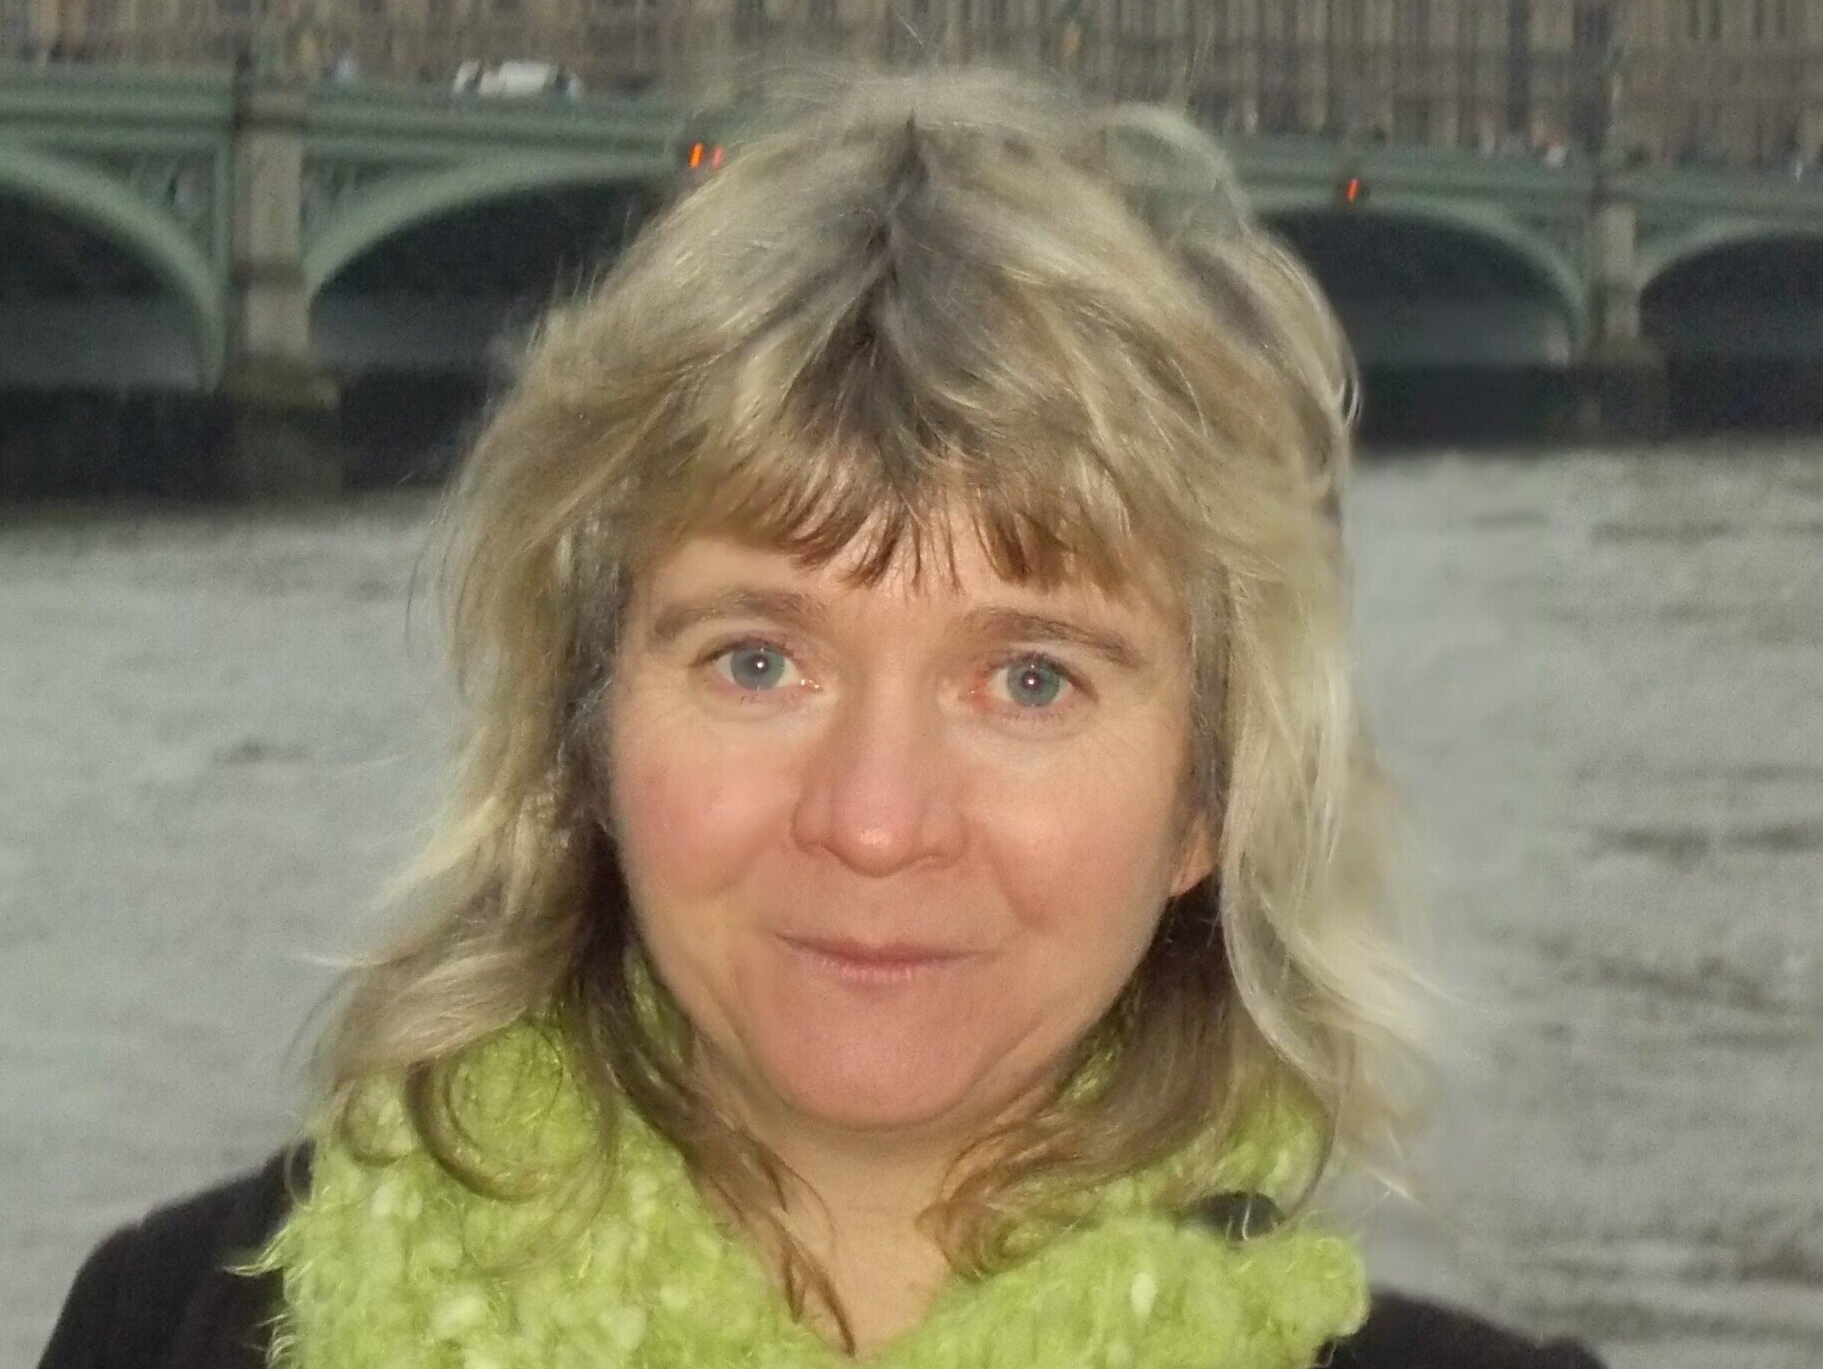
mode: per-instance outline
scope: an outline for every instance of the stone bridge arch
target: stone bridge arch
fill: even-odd
[[[48,209],[107,240],[144,265],[177,301],[190,328],[198,386],[208,388],[219,379],[225,360],[228,327],[225,274],[183,228],[129,188],[100,171],[27,147],[9,145],[0,157],[0,194],[10,194]]]
[[[1731,218],[1713,220],[1647,240],[1637,260],[1643,332],[1675,362],[1702,362],[1707,384],[1716,385],[1722,372],[1737,373],[1740,384],[1772,391],[1815,388],[1815,368],[1823,359],[1823,222],[1774,218],[1752,221]],[[1771,369],[1801,364],[1812,368],[1801,373]]]
[[[1712,253],[1784,240],[1823,243],[1823,218],[1802,221],[1747,220],[1723,220],[1703,224],[1695,228],[1650,239],[1640,246],[1637,263],[1638,285],[1642,292],[1677,268]]]
[[[1292,187],[1263,187],[1248,194],[1254,214],[1265,221],[1294,216],[1356,218],[1394,224],[1409,223],[1455,232],[1521,265],[1564,319],[1572,358],[1581,354],[1587,345],[1591,323],[1587,284],[1581,270],[1555,243],[1501,208],[1488,204],[1378,191],[1373,203],[1343,210],[1335,205],[1329,184]]]
[[[671,167],[668,157],[564,152],[508,159],[496,154],[468,163],[390,176],[358,196],[304,245],[302,273],[313,365],[376,392],[389,386],[419,387],[451,405],[510,370],[539,317],[556,300],[590,279],[597,264],[618,254],[629,227],[645,218],[650,185]]]
[[[303,271],[307,296],[314,298],[347,264],[395,234],[465,207],[529,192],[587,185],[662,184],[673,171],[668,159],[647,154],[616,152],[604,155],[524,157],[495,156],[431,172],[403,175],[381,184],[327,224],[305,247]]]

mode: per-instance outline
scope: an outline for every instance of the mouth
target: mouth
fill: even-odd
[[[850,940],[782,936],[781,940],[789,950],[822,972],[851,983],[903,983],[926,977],[971,958],[974,953],[947,948],[901,943],[868,944]]]

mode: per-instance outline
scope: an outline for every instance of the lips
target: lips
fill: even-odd
[[[920,986],[928,987],[951,982],[972,955],[944,947],[907,943],[865,943],[847,939],[781,938],[789,957],[824,982],[871,995],[883,993],[898,995]]]
[[[841,938],[812,938],[788,936],[781,938],[794,948],[861,968],[890,969],[908,969],[963,959],[972,953],[951,948],[902,942],[870,943]]]

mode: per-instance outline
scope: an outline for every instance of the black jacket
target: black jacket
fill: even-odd
[[[257,1171],[167,1207],[104,1241],[82,1265],[39,1369],[264,1369],[265,1324],[275,1304],[275,1282],[225,1273],[223,1266],[260,1248],[282,1218],[288,1202],[287,1157],[278,1156]],[[1387,1292],[1378,1292],[1364,1330],[1331,1350],[1330,1369],[1601,1369],[1592,1353],[1572,1342],[1534,1343],[1463,1312]]]

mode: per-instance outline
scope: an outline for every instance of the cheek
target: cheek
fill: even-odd
[[[663,909],[679,901],[707,896],[736,882],[788,821],[789,801],[778,767],[765,765],[700,725],[692,726],[673,709],[660,706],[634,690],[617,702],[612,732],[611,783],[614,830],[624,870],[641,909]]]
[[[985,821],[1000,878],[1023,930],[1042,937],[1058,955],[1075,960],[1091,975],[1099,964],[1118,976],[1147,945],[1169,888],[1175,853],[1176,790],[1165,778],[1169,767],[1137,762],[1137,757],[1167,754],[1138,745],[1089,758],[1047,778],[1041,787],[1026,785],[991,796]]]

